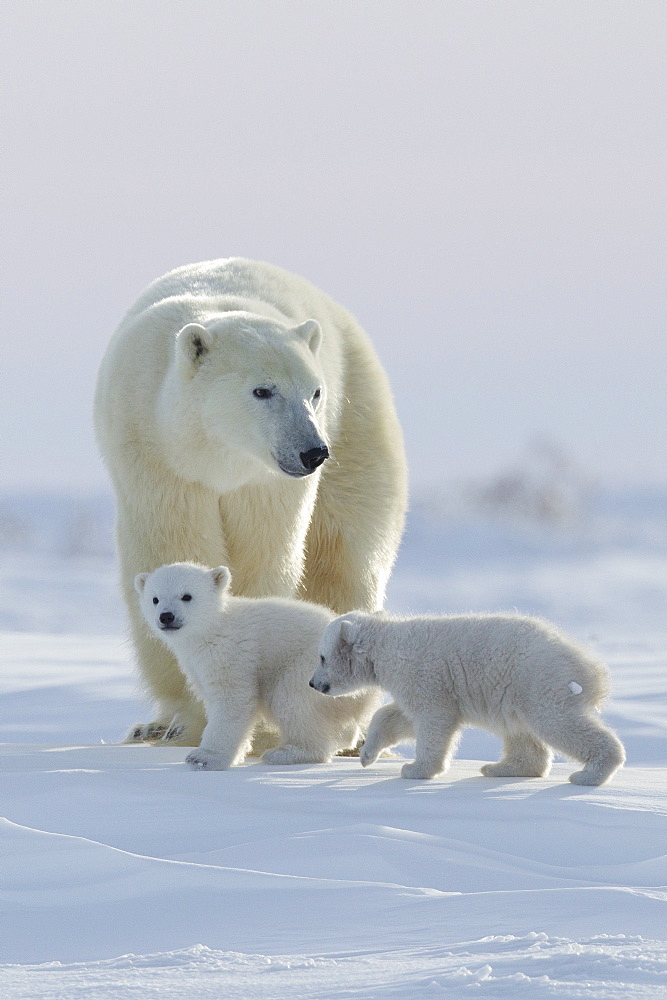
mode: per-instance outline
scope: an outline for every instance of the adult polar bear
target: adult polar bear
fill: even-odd
[[[198,745],[205,722],[201,706],[192,697],[175,659],[145,627],[133,587],[135,575],[175,561],[229,566],[237,594],[250,597],[297,596],[340,612],[379,609],[402,533],[406,503],[406,471],[402,437],[386,375],[365,333],[347,311],[302,278],[266,263],[234,258],[183,266],[155,281],[129,310],[112,339],[100,368],[95,404],[96,435],[117,495],[117,542],[123,583],[140,675],[158,707],[155,720],[131,728],[128,741],[158,740],[168,730],[181,732],[180,745]]]

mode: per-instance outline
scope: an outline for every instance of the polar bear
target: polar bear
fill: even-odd
[[[263,753],[263,762],[271,764],[327,763],[336,752],[354,747],[380,701],[380,692],[367,690],[333,700],[322,699],[308,685],[322,632],[335,615],[326,608],[306,602],[278,598],[256,599],[230,596],[231,575],[227,566],[210,570],[197,565],[179,563],[138,574],[135,581],[143,614],[154,633],[172,651],[193,690],[204,706],[207,720],[200,747],[185,758],[192,767],[222,770],[243,759],[250,747],[250,736],[259,717],[282,734],[282,744]],[[171,725],[178,727],[184,723],[176,716]]]
[[[269,264],[237,258],[194,264],[176,269],[153,283],[125,316],[110,343],[99,372],[95,404],[96,436],[115,488],[117,503],[117,544],[122,578],[140,676],[158,708],[153,721],[131,727],[127,741],[161,740],[176,715],[181,721],[180,745],[198,746],[206,718],[169,649],[146,629],[134,597],[135,574],[177,561],[229,566],[237,595],[297,597],[330,607],[339,614],[355,606],[370,610],[380,607],[402,533],[406,503],[406,472],[402,436],[387,379],[368,338],[350,314],[305,280]]]
[[[596,786],[608,780],[625,760],[624,748],[614,733],[603,725],[595,712],[609,691],[608,669],[581,646],[545,621],[523,615],[473,614],[396,619],[382,613],[374,615],[355,613],[337,618],[327,626],[319,647],[320,663],[309,683],[323,694],[340,695],[374,683],[389,692],[396,701],[379,709],[372,721],[359,756],[364,767],[374,762],[383,749],[416,736],[416,760],[403,766],[402,777],[427,780],[446,769],[463,725],[478,726],[504,738],[504,757],[497,763],[483,766],[484,776],[545,776],[551,766],[551,747],[585,764],[583,769],[570,775],[571,783]]]

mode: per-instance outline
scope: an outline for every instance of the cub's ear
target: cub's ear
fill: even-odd
[[[295,328],[293,332],[305,342],[313,354],[316,354],[320,346],[322,337],[322,330],[320,325],[315,319],[309,319]]]
[[[191,323],[183,327],[177,335],[176,340],[177,349],[180,353],[180,357],[191,365],[198,364],[211,349],[214,339],[209,330],[201,324]]]
[[[229,570],[226,566],[221,566],[209,571],[216,587],[225,592],[229,589],[231,582],[231,574]]]
[[[143,592],[146,580],[150,574],[146,572],[143,572],[136,575],[134,582],[134,586],[137,592],[140,594]]]
[[[339,634],[342,641],[349,645],[354,645],[359,636],[360,630],[360,625],[349,620],[343,620],[340,624],[340,630]]]

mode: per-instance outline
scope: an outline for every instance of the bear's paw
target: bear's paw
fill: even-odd
[[[164,724],[157,722],[152,722],[143,724],[137,724],[131,727],[123,742],[126,743],[159,742],[164,736],[167,728]]]
[[[230,764],[228,759],[225,755],[212,751],[207,751],[200,748],[189,753],[186,759],[185,763],[195,770],[224,770],[229,768]]]

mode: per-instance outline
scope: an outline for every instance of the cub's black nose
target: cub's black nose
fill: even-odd
[[[300,458],[305,469],[309,471],[313,471],[325,461],[329,456],[329,452],[327,446],[319,446],[311,449],[305,452],[300,453]]]
[[[160,624],[171,625],[174,621],[174,614],[170,612],[162,612],[159,617]]]

